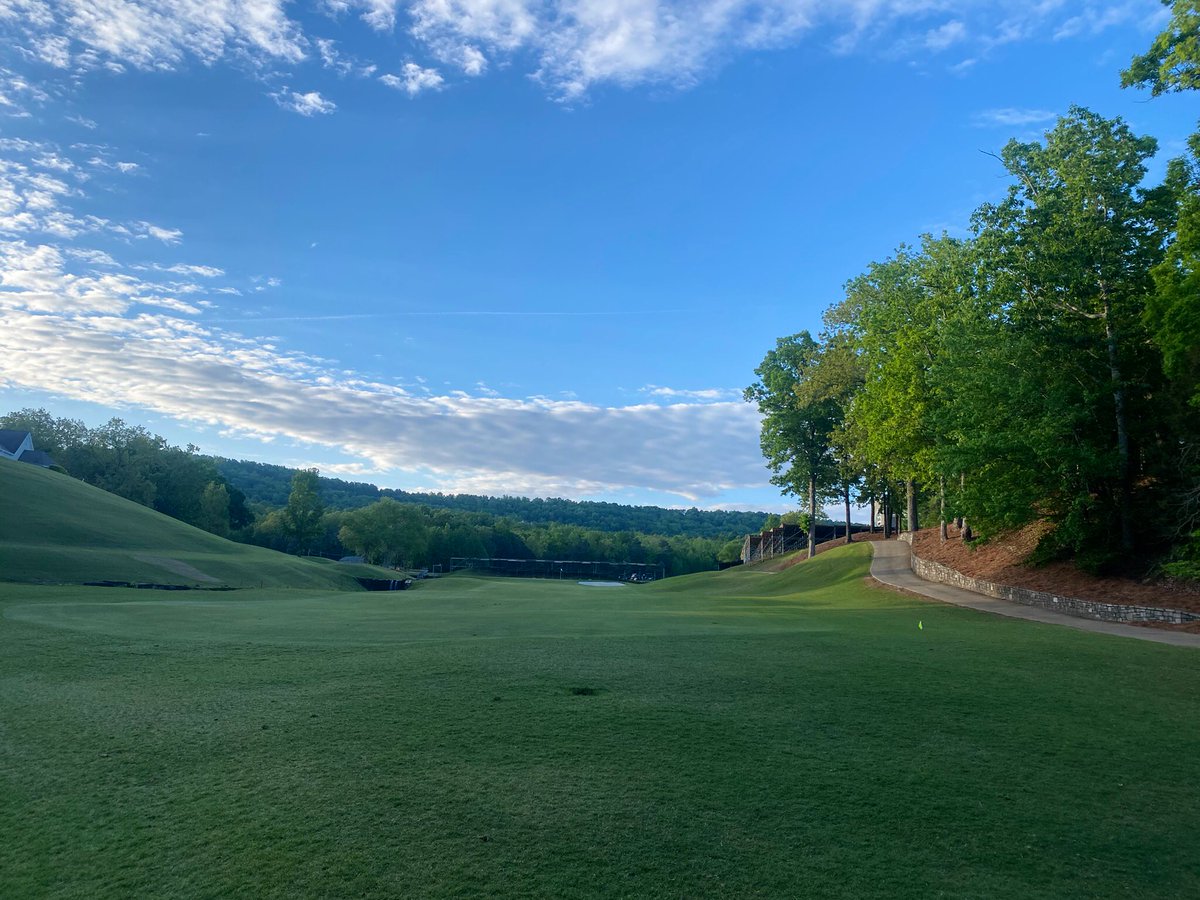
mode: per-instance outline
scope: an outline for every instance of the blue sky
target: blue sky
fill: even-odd
[[[394,487],[775,510],[795,506],[771,486],[758,447],[758,416],[739,396],[777,336],[813,329],[846,280],[924,231],[964,234],[974,207],[1001,195],[1007,183],[993,153],[1012,137],[1034,139],[1076,102],[1158,137],[1164,159],[1179,154],[1200,113],[1194,99],[1119,90],[1119,72],[1166,21],[1157,0],[1103,3],[905,0],[574,0],[324,0],[0,0],[0,410],[35,404],[97,424],[115,414],[210,452],[283,463]]]

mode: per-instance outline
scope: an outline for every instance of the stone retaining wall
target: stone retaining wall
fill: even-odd
[[[926,580],[955,586],[996,598],[1031,606],[1036,606],[1083,618],[1126,623],[1149,622],[1176,624],[1200,620],[1200,615],[1180,610],[1107,603],[1063,596],[999,584],[966,575],[939,563],[921,558],[911,552],[912,568],[915,574]],[[898,537],[912,546],[912,533],[903,533]]]

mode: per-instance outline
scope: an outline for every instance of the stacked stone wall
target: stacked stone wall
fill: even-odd
[[[1180,610],[1109,603],[1059,595],[1000,584],[966,575],[940,563],[923,559],[911,552],[913,572],[925,580],[948,584],[988,596],[1030,606],[1036,606],[1083,618],[1126,623],[1152,622],[1156,623],[1177,624],[1200,620],[1200,615]],[[911,533],[900,534],[900,539],[912,545]]]

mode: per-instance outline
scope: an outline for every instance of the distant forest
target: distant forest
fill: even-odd
[[[726,540],[760,530],[767,516],[765,512],[679,510],[652,506],[633,506],[604,502],[461,494],[417,493],[381,488],[371,484],[321,476],[318,480],[322,500],[328,508],[350,510],[369,505],[387,497],[403,503],[503,517],[531,524],[561,524],[608,532],[630,531],[657,535],[713,538]],[[212,457],[217,469],[227,482],[241,491],[250,502],[279,508],[287,503],[296,469],[251,461]]]
[[[115,418],[95,429],[40,409],[23,409],[0,417],[0,427],[31,431],[36,447],[48,453],[64,473],[220,536],[289,553],[333,557],[360,555],[378,564],[412,567],[448,565],[453,557],[541,558],[654,564],[671,576],[715,568],[719,562],[737,559],[743,535],[780,520],[762,513],[712,512],[565,500],[410,493],[319,476],[319,472],[203,455],[196,446],[177,447],[142,427]]]

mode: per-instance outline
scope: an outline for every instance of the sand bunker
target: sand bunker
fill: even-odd
[[[579,581],[578,583],[583,586],[594,587],[623,587],[626,585],[622,582],[616,581]]]

